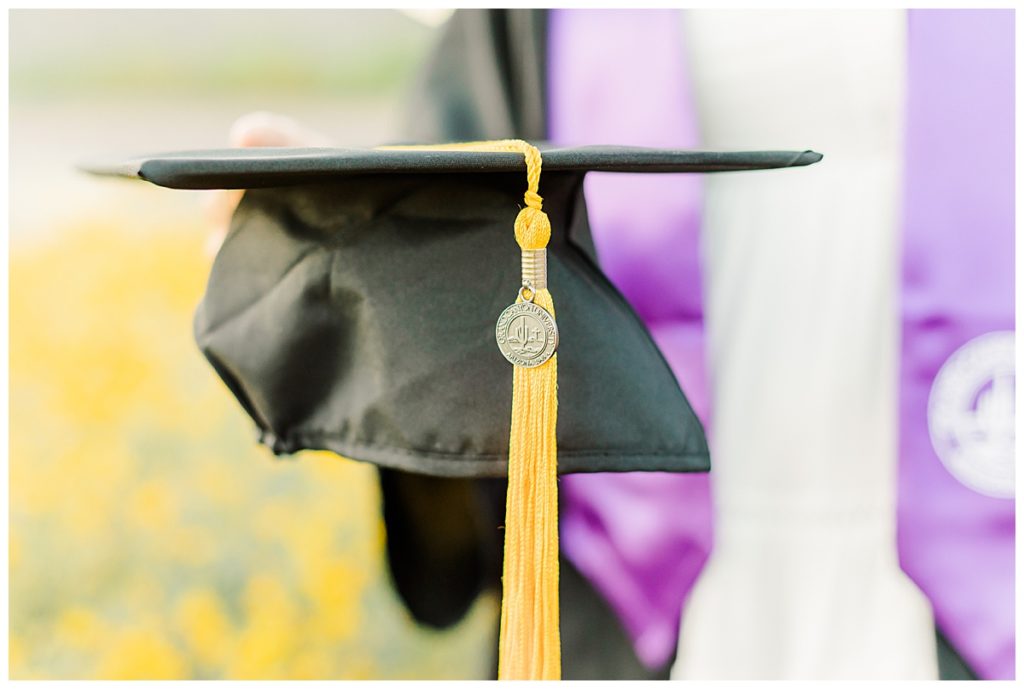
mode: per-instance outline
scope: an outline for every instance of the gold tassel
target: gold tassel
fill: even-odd
[[[556,428],[557,412],[557,353],[538,367],[514,367],[503,577],[503,594],[499,648],[499,679],[560,679],[560,670],[557,460]],[[545,248],[550,237],[550,223],[540,207],[540,197],[528,190],[526,206],[516,219],[516,238],[521,248],[525,251]],[[533,292],[533,302],[554,316],[553,300],[547,288]]]
[[[513,366],[513,394],[508,473],[498,671],[499,679],[532,680],[559,680],[561,674],[559,616],[558,505],[556,425],[557,417],[557,354],[533,367]],[[521,139],[422,146],[385,147],[411,149],[501,151],[522,153],[527,165],[526,205],[515,219],[515,237],[524,254],[524,266],[541,260],[551,235],[550,221],[542,209],[542,199],[538,193],[542,161],[539,150]],[[531,301],[555,318],[552,298],[545,284],[527,284],[532,276],[524,275],[524,286],[516,302]]]

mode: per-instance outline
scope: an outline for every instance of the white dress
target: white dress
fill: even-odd
[[[712,149],[814,148],[826,157],[810,168],[707,176],[703,239],[710,378],[715,541],[711,557],[686,606],[673,678],[887,678],[937,678],[936,644],[930,607],[925,597],[899,569],[895,537],[899,248],[906,19],[903,11],[698,11],[684,12],[687,47],[700,114],[703,148]]]

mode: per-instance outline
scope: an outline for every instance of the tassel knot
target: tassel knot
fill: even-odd
[[[545,249],[550,239],[551,233],[551,226],[550,221],[546,213],[538,207],[527,206],[520,211],[515,221],[514,226],[516,241],[523,250]]]

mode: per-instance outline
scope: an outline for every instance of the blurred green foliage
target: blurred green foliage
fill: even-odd
[[[13,10],[10,14],[11,95],[15,99],[52,97],[56,94],[98,97],[129,92],[133,97],[229,97],[240,94],[323,94],[349,98],[375,96],[400,91],[411,65],[422,55],[434,35],[432,29],[397,11],[337,10]]]

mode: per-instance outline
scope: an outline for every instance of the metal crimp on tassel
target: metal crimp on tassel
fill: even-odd
[[[523,284],[530,284],[532,289],[539,290],[547,289],[547,270],[546,249],[522,250],[522,278]]]

